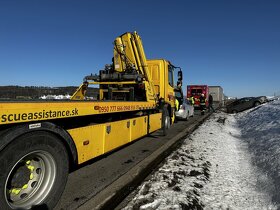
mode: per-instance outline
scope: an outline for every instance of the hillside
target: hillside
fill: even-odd
[[[46,95],[71,95],[76,91],[77,87],[73,86],[61,87],[53,87],[33,86],[0,86],[0,99],[6,99],[10,100],[17,99],[37,99],[41,96]],[[88,96],[96,97],[98,92],[98,88],[88,88],[87,95]]]

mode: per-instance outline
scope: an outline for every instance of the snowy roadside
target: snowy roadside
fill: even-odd
[[[238,209],[277,209],[277,206],[272,203],[271,198],[266,191],[259,190],[258,185],[260,178],[263,183],[270,183],[269,178],[259,171],[257,167],[251,164],[252,158],[248,150],[248,143],[242,139],[241,130],[238,126],[236,118],[238,115],[230,115],[223,113],[215,113],[191,135],[186,139],[181,148],[172,153],[161,167],[138,188],[134,198],[130,202],[124,209],[126,210],[135,209]]]
[[[271,195],[273,202],[278,204],[280,210],[280,141],[280,100],[275,101],[271,102],[239,114],[236,116],[237,122],[241,130],[242,135],[241,137],[243,141],[247,143],[249,150],[250,154],[252,154],[252,163],[259,168],[263,177],[268,177],[269,181],[260,177],[258,180],[258,190],[265,191]]]

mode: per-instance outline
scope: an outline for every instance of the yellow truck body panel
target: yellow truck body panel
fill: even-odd
[[[6,102],[0,103],[0,125],[5,124],[9,124],[16,123],[37,121],[57,119],[62,118],[66,118],[83,116],[92,115],[130,111],[145,110],[150,109],[154,109],[156,105],[154,102],[145,102],[119,101],[105,101],[107,102],[99,101],[70,101],[64,102],[58,101],[60,102],[14,102],[16,103]]]
[[[74,141],[77,148],[78,156],[78,163],[80,164],[86,161],[103,154],[108,152],[128,143],[146,135],[150,132],[156,131],[161,128],[161,113],[156,113],[148,116],[144,116],[108,123],[93,125],[72,129],[67,130],[70,135]]]

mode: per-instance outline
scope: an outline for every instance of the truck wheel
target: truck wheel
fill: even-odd
[[[61,141],[53,134],[41,131],[24,134],[14,141],[0,152],[0,203],[1,209],[30,209],[35,206],[44,209],[53,209],[60,198],[66,184],[68,172],[69,164],[67,152]]]
[[[163,108],[162,117],[162,128],[164,137],[166,134],[167,136],[167,131],[170,127],[171,119],[168,111],[167,108]]]

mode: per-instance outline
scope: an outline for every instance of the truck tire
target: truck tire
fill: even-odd
[[[166,134],[167,136],[167,131],[170,127],[171,119],[168,111],[166,107],[163,108],[162,117],[162,129],[164,137]]]
[[[38,131],[36,132],[31,132],[23,135],[13,141],[0,152],[0,203],[1,209],[30,209],[34,207],[41,209],[53,209],[59,200],[66,184],[69,167],[69,162],[66,149],[61,141],[53,134],[43,131]]]

